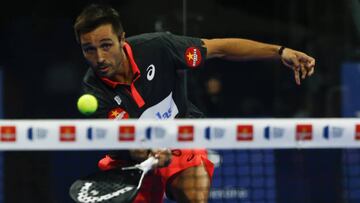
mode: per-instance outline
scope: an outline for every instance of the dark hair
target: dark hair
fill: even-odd
[[[105,5],[96,4],[92,4],[88,6],[84,8],[84,9],[76,19],[75,23],[74,24],[75,36],[78,43],[80,43],[80,36],[81,34],[90,32],[95,29],[101,25],[107,24],[111,24],[114,32],[119,36],[120,36],[123,31],[123,28],[121,24],[119,13],[113,8],[109,6]]]

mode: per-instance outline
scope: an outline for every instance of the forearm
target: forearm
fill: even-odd
[[[280,48],[280,46],[271,44],[263,43],[251,40],[236,38],[228,38],[224,39],[219,39],[203,40],[208,50],[207,57],[220,57],[235,60],[242,60],[263,59],[276,59],[280,58],[278,51]]]

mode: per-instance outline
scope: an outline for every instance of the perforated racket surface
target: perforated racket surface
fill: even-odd
[[[158,160],[152,157],[138,165],[131,167],[124,168],[120,169],[116,169],[105,171],[100,171],[80,179],[76,180],[72,185],[69,192],[71,197],[75,202],[80,203],[127,203],[133,201],[140,187],[142,180],[144,176],[152,167]]]

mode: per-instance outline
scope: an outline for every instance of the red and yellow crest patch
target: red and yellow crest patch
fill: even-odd
[[[129,118],[129,114],[124,110],[123,109],[118,107],[119,108],[115,108],[110,111],[109,110],[108,117],[110,119],[116,119],[118,120],[123,119],[127,119]]]
[[[187,64],[188,67],[193,68],[194,68],[200,65],[202,58],[200,50],[196,47],[188,47],[185,53],[185,60]]]

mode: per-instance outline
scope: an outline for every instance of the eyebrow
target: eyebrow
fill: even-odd
[[[106,38],[99,41],[102,42],[111,41],[112,43],[113,40],[109,38]]]
[[[113,40],[109,38],[103,38],[105,39],[101,39],[100,42],[113,42]],[[83,47],[90,46],[93,44],[91,43],[85,43],[80,45]]]
[[[85,43],[80,45],[83,47],[93,46],[92,45],[91,43],[90,43]]]

